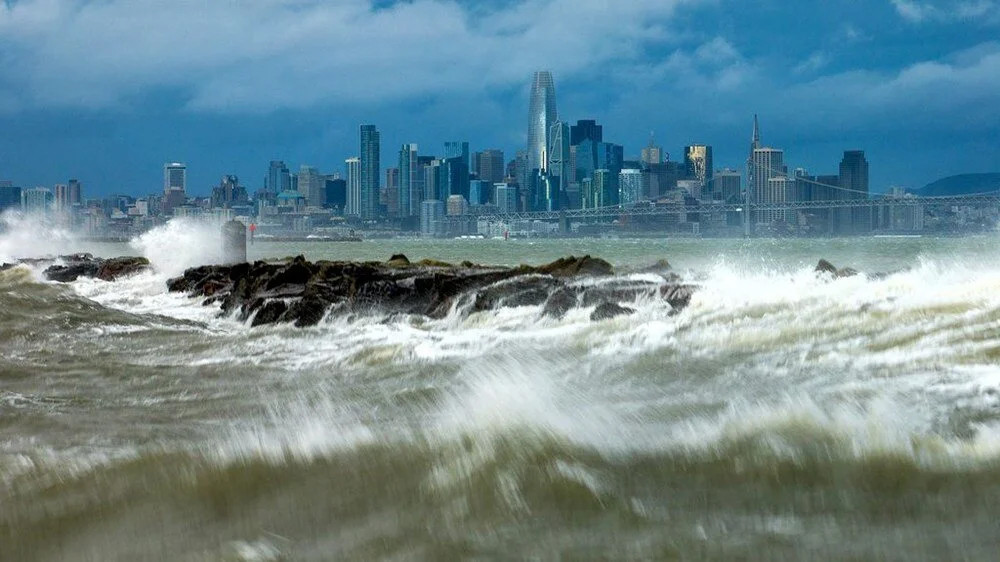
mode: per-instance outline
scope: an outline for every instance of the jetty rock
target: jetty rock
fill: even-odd
[[[54,257],[33,258],[23,259],[17,263],[37,267],[47,266],[42,274],[47,280],[65,283],[73,282],[82,277],[87,278],[96,278],[108,281],[112,281],[144,271],[150,268],[150,263],[148,259],[143,257],[131,257],[99,258],[87,253],[79,253]]]
[[[541,306],[545,316],[560,317],[574,307],[597,307],[607,303],[632,302],[641,297],[665,300],[677,311],[687,305],[696,287],[667,277],[638,280],[616,276],[613,266],[600,258],[570,256],[542,266],[486,266],[467,262],[457,265],[431,260],[413,261],[398,253],[385,262],[307,261],[303,256],[277,261],[203,266],[186,270],[183,275],[168,281],[168,290],[205,298],[202,304],[219,306],[222,314],[233,314],[255,326],[282,322],[302,327],[318,324],[327,314],[407,314],[441,318],[456,310],[465,313],[521,306]],[[603,318],[610,313],[623,314],[622,310],[605,305],[598,317]]]

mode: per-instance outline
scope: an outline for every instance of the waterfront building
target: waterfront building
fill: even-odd
[[[344,214],[350,216],[360,216],[361,212],[361,162],[359,158],[353,157],[345,160],[346,168],[346,188],[347,188]]]
[[[527,155],[527,173],[532,174],[534,170],[544,170],[547,163],[546,153],[549,146],[549,141],[548,137],[551,127],[557,119],[555,89],[553,77],[549,71],[539,71],[534,73],[529,104],[529,117]]]

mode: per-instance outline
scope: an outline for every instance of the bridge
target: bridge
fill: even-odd
[[[688,204],[681,200],[666,202],[643,202],[625,206],[619,205],[591,208],[528,212],[499,212],[494,210],[470,211],[471,215],[478,219],[500,222],[519,221],[585,220],[589,219],[676,215],[680,213],[692,214],[745,213],[818,210],[827,209],[873,209],[886,207],[903,208],[938,208],[955,207],[1000,208],[1000,191],[959,196],[926,197],[912,196],[885,196],[864,198],[810,201],[754,202],[733,203],[717,201],[701,201],[696,204]]]

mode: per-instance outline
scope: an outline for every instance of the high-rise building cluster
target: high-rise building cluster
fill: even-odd
[[[69,214],[92,231],[122,237],[176,216],[210,215],[222,218],[240,217],[258,224],[261,233],[312,233],[360,229],[390,232],[419,232],[427,235],[496,234],[496,229],[478,218],[537,212],[622,209],[621,220],[601,221],[573,226],[579,233],[598,232],[613,227],[697,233],[712,229],[752,228],[756,230],[848,234],[870,231],[873,212],[855,208],[795,210],[795,202],[869,199],[868,163],[862,150],[846,151],[836,173],[815,175],[801,168],[790,171],[783,150],[763,145],[756,115],[747,160],[731,167],[716,168],[711,144],[692,142],[681,148],[682,159],[674,162],[651,134],[635,156],[627,156],[624,146],[605,137],[605,127],[595,119],[569,120],[557,111],[555,79],[548,70],[533,74],[528,102],[527,144],[510,156],[498,147],[472,151],[466,140],[445,140],[436,155],[425,153],[413,142],[383,146],[381,133],[374,124],[359,125],[356,154],[341,160],[335,172],[324,172],[312,165],[300,165],[295,173],[283,160],[270,160],[259,188],[249,191],[236,175],[224,175],[209,197],[192,197],[188,189],[188,167],[180,161],[163,164],[163,191],[138,198],[118,194],[102,200],[83,200],[80,181],[74,180],[48,188],[21,189],[10,182],[0,182],[0,211],[16,207],[29,212]],[[731,210],[708,217],[687,211],[693,206],[713,203],[746,206],[742,216]],[[657,206],[673,210],[657,219],[627,214],[630,208]],[[518,230],[548,231],[548,226],[522,225]]]

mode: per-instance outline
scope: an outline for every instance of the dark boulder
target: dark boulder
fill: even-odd
[[[587,255],[579,258],[572,256],[565,258],[561,258],[551,263],[537,267],[537,271],[557,277],[594,276],[605,276],[614,274],[614,268],[605,260]]]
[[[839,269],[827,260],[821,258],[814,270],[817,273],[830,275],[835,278],[843,278],[858,275],[858,271],[852,268],[843,268]]]
[[[403,254],[393,254],[387,262],[387,265],[394,267],[406,267],[410,266],[410,262],[408,258]]]
[[[634,309],[628,307],[624,307],[612,302],[604,302],[597,306],[591,314],[590,319],[593,321],[597,321],[604,320],[624,315],[630,315],[635,313]]]
[[[577,305],[577,291],[570,287],[562,287],[550,295],[546,301],[543,310],[543,315],[557,318],[561,318],[571,309]]]
[[[261,306],[252,320],[251,325],[256,326],[274,323],[279,321],[284,313],[288,310],[288,305],[282,300],[271,300]]]
[[[46,279],[53,281],[65,283],[76,281],[80,277],[96,277],[102,263],[98,260],[88,257],[87,259],[81,260],[65,260],[63,265],[53,265],[48,267],[43,273]]]
[[[660,292],[660,296],[670,304],[673,309],[678,311],[689,306],[693,294],[696,289],[694,285],[674,284],[669,284],[661,287]]]
[[[107,281],[113,281],[121,277],[135,274],[149,269],[150,263],[148,259],[144,257],[117,257],[104,260],[101,264],[97,272],[97,278]]]

